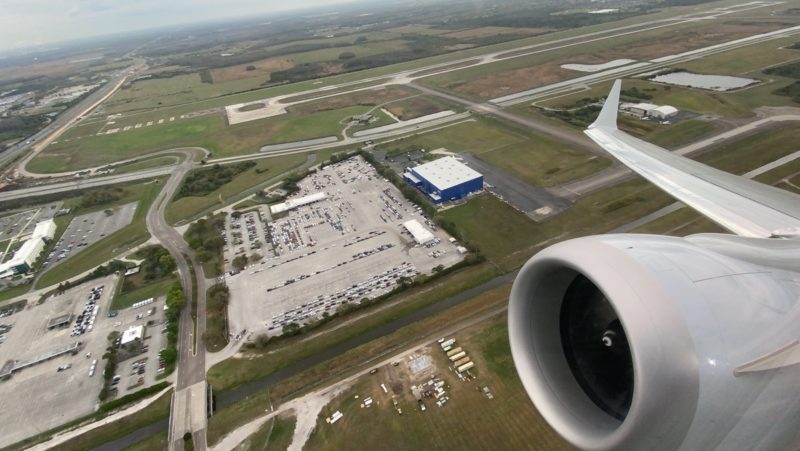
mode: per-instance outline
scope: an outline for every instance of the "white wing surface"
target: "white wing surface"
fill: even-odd
[[[800,237],[800,196],[783,190],[712,168],[696,161],[674,154],[664,149],[631,136],[618,129],[616,122],[621,82],[616,80],[597,120],[584,131],[595,142],[624,164],[671,195],[732,232],[746,237]]]

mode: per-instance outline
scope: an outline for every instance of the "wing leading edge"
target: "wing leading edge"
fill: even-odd
[[[664,149],[626,134],[617,128],[617,115],[621,85],[621,80],[616,80],[596,121],[584,131],[590,138],[624,164],[666,192],[737,235],[753,237],[800,236],[800,196],[783,190],[712,168],[696,161],[674,154]]]

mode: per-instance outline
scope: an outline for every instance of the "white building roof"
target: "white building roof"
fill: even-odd
[[[638,103],[630,105],[631,110],[632,109],[639,109],[645,111],[649,111],[658,108],[658,106],[653,104],[647,103]]]
[[[425,179],[439,190],[442,191],[465,182],[481,177],[481,174],[451,156],[442,158],[414,167],[412,170]]]
[[[665,116],[673,115],[678,113],[678,111],[675,107],[667,105],[663,105],[658,107],[657,107],[649,111],[649,114],[658,113]]]
[[[285,202],[273,205],[270,208],[271,213],[278,213],[296,208],[300,206],[323,200],[327,198],[327,194],[324,192],[320,192],[294,199],[290,199]]]
[[[434,235],[421,224],[416,220],[410,220],[403,223],[403,225],[411,234],[414,238],[417,243],[421,244],[425,244],[433,240],[434,240]]]
[[[0,277],[7,277],[14,274],[13,268],[25,264],[31,267],[44,248],[45,244],[41,238],[31,238],[23,243],[21,247],[15,252],[12,258],[4,263],[0,264]]]
[[[44,221],[37,223],[32,234],[32,239],[41,238],[49,239],[53,239],[55,235],[56,229],[56,225],[53,219],[49,219]]]
[[[144,328],[143,324],[136,326],[132,326],[125,330],[122,335],[120,343],[122,345],[129,343],[137,339],[141,340],[143,338]]]

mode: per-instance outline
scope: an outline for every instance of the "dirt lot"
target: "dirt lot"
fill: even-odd
[[[423,97],[414,97],[409,99],[396,102],[386,106],[386,109],[400,120],[408,120],[444,111],[446,108]]]

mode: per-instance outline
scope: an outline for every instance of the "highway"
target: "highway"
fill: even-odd
[[[143,63],[139,62],[127,69],[119,71],[117,76],[79,102],[56,117],[56,119],[32,136],[18,143],[0,154],[0,167],[26,152],[30,151],[18,166],[18,170],[23,174],[26,163],[70,127],[74,125],[83,117],[113,95],[124,83],[129,75],[133,74],[145,67]]]
[[[206,449],[207,406],[206,401],[205,358],[205,346],[202,339],[205,331],[206,305],[206,280],[202,266],[197,260],[193,250],[186,243],[181,235],[165,221],[165,209],[187,173],[195,166],[194,161],[188,159],[172,170],[172,174],[153,203],[146,217],[147,229],[169,252],[175,260],[186,299],[181,317],[179,331],[177,374],[170,418],[170,450],[183,450],[183,433],[192,432],[195,449],[202,451]],[[192,297],[196,288],[197,309],[196,324],[192,314]],[[196,274],[197,287],[194,286],[192,271]]]

